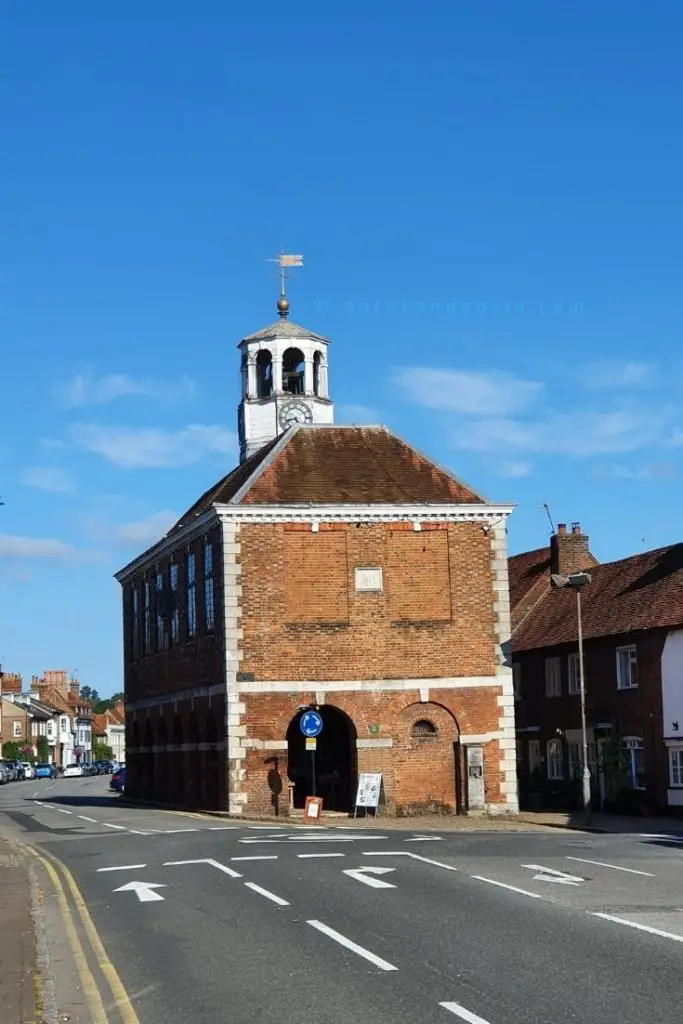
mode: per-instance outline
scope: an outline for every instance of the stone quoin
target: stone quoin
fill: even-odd
[[[359,772],[382,772],[385,813],[453,812],[476,807],[495,813],[517,812],[514,699],[508,644],[510,634],[506,526],[512,505],[494,505],[382,426],[334,426],[327,374],[327,340],[287,321],[288,303],[280,297],[280,321],[242,340],[242,399],[239,412],[241,464],[204,494],[160,541],[116,574],[123,593],[127,792],[140,797],[245,815],[287,815],[291,801],[300,809],[312,788],[311,756],[298,721],[307,706],[319,709],[324,727],[316,743],[316,790],[327,810],[352,811]],[[471,803],[467,766],[481,763],[483,753],[482,803]]]

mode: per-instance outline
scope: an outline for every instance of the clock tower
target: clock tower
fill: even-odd
[[[238,345],[241,354],[242,398],[237,411],[241,462],[292,426],[307,423],[332,425],[334,421],[333,406],[328,394],[328,339],[289,321],[289,303],[283,290],[277,303],[279,318],[276,322],[244,338]]]

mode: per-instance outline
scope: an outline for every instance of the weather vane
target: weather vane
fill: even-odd
[[[277,305],[279,315],[283,320],[287,317],[289,310],[289,302],[286,296],[286,282],[287,278],[286,269],[293,267],[303,267],[303,255],[299,254],[286,254],[281,252],[278,257],[269,259],[268,262],[274,263],[278,264],[279,269],[280,287],[280,294]]]

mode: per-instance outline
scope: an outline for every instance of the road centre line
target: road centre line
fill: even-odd
[[[82,820],[86,821],[90,823],[97,823],[97,820],[87,816],[83,815],[78,815],[79,819]]]
[[[106,823],[102,823],[104,827],[106,827],[112,829],[123,831],[127,831],[127,829],[123,826],[112,824]]]
[[[579,857],[567,856],[567,859],[574,861],[612,869],[615,870],[648,877],[657,877],[652,873],[624,867]]]
[[[201,830],[194,828],[188,828],[186,829],[178,829],[164,830],[163,834],[175,834],[197,832]]]
[[[130,870],[143,869],[148,866],[145,864],[131,864],[127,865],[113,866],[96,869],[98,873],[107,872],[112,872]]]
[[[275,903],[280,906],[289,906],[290,904],[285,900],[275,894],[253,882],[249,881],[250,882],[244,882],[245,887],[247,887]]]
[[[381,970],[388,971],[396,971],[398,968],[364,948],[318,920],[308,920],[306,923],[335,941],[341,945],[372,963]]]
[[[465,1008],[454,1002],[442,1002],[438,1005],[459,1017],[468,1024],[490,1024],[486,1020],[475,1014]]]
[[[683,936],[662,930],[643,924],[634,922],[602,912],[589,912],[590,915],[615,923],[617,923],[631,928],[669,939],[676,942],[683,943]]]
[[[477,880],[484,882],[533,898],[539,899],[543,898],[539,894],[533,893],[527,890],[520,888],[498,881],[483,876],[475,875],[470,876]]]
[[[59,813],[70,814],[74,813],[71,811],[66,809],[60,808],[53,808]]]

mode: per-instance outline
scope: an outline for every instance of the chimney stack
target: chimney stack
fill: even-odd
[[[551,554],[551,573],[567,576],[575,572],[587,570],[593,567],[595,563],[590,553],[588,536],[582,533],[580,523],[574,521],[571,525],[571,533],[567,532],[566,524],[558,524],[556,533],[551,536],[550,548]]]

